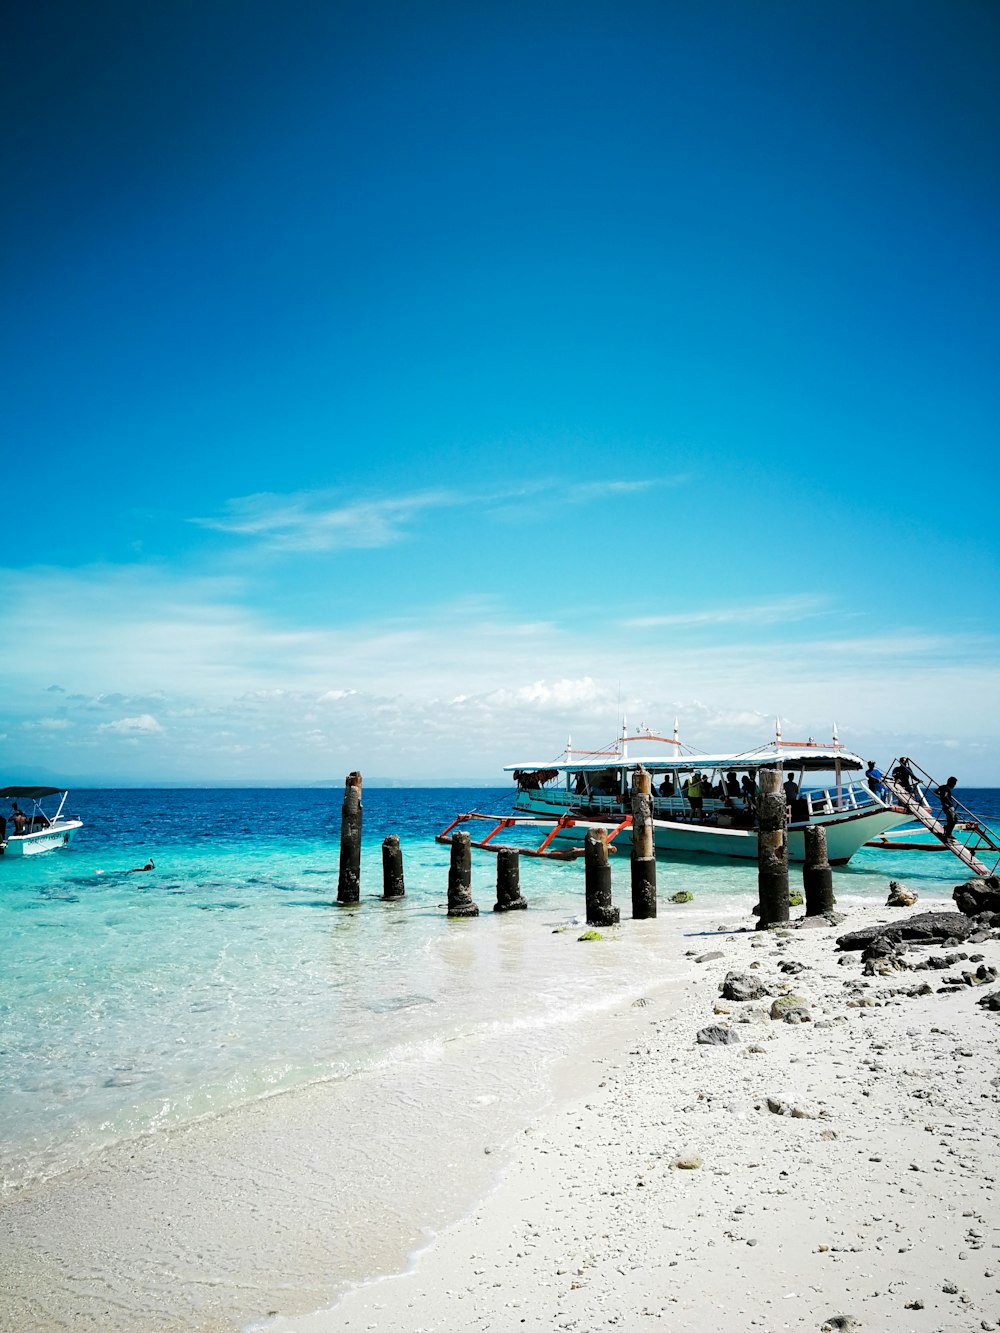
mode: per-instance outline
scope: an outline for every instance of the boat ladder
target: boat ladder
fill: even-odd
[[[452,831],[460,824],[477,820],[490,822],[495,826],[480,840],[471,840],[470,846],[495,854],[502,850],[514,850],[523,855],[559,860],[572,860],[584,855],[584,846],[555,847],[551,845],[563,829],[579,826],[584,830],[596,826],[594,821],[582,820],[568,814],[555,819],[484,814],[474,811],[458,815],[434,840],[440,843],[451,843]],[[503,831],[518,828],[547,830],[547,835],[538,847],[520,844],[492,843],[493,838]],[[608,828],[608,852],[613,853],[617,850],[613,845],[615,837],[625,829],[631,828],[631,815],[625,815],[616,827]]]
[[[1000,836],[958,801],[954,801],[959,827],[971,835],[966,842],[953,837],[945,837],[945,827],[931,812],[922,795],[915,795],[887,775],[881,782],[902,808],[923,826],[978,877],[986,877],[995,873],[1000,862]],[[910,759],[910,766],[924,781],[927,787],[932,789],[939,785]],[[985,852],[993,865],[988,865],[976,854]],[[890,774],[896,763],[889,767]]]

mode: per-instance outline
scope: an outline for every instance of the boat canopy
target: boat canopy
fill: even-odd
[[[724,769],[748,770],[779,767],[783,769],[811,771],[831,771],[837,766],[846,771],[863,770],[866,764],[860,757],[839,748],[808,745],[796,746],[786,744],[779,746],[771,745],[743,754],[713,754],[674,756],[629,756],[624,758],[616,752],[597,753],[571,760],[524,762],[505,766],[503,771],[534,773],[547,769],[550,773],[583,772],[622,768],[633,770],[641,766],[652,772],[680,771],[685,772]]]
[[[62,794],[63,788],[32,786],[9,786],[0,789],[0,799],[22,799],[36,801],[53,795]]]

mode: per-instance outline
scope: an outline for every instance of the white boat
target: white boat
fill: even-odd
[[[58,788],[34,786],[11,786],[0,789],[0,801],[11,801],[10,811],[0,806],[0,856],[25,856],[38,854],[66,846],[83,826],[81,819],[63,816],[63,809],[69,792]],[[54,797],[59,797],[58,807],[49,815],[41,804]],[[17,802],[25,802],[30,808],[22,811]]]
[[[652,775],[654,836],[657,852],[757,859],[754,804],[757,774],[764,769],[783,771],[789,797],[788,848],[790,861],[804,860],[804,829],[817,824],[825,828],[830,864],[845,865],[861,846],[911,818],[904,809],[872,791],[864,779],[865,762],[833,740],[829,745],[807,742],[784,742],[778,729],[775,740],[747,753],[702,754],[680,744],[675,726],[673,739],[646,733],[631,737],[624,726],[620,738],[602,752],[567,749],[555,760],[523,762],[504,767],[517,781],[516,811],[546,821],[565,821],[552,840],[580,843],[588,826],[606,827],[619,845],[630,843],[630,825],[621,826],[631,813],[631,780],[640,766]],[[696,774],[701,776],[699,797],[686,795]],[[630,753],[629,744],[642,744],[642,753]]]

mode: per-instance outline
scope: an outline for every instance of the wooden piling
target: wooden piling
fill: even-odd
[[[781,770],[760,769],[758,808],[758,883],[760,912],[758,930],[789,921],[788,859],[787,836],[787,810]]]
[[[612,904],[611,871],[608,852],[607,831],[603,828],[591,828],[587,833],[584,841],[585,867],[586,916],[588,925],[607,926],[618,924],[620,917],[619,909]]]
[[[497,853],[497,900],[494,908],[494,912],[502,912],[527,909],[528,903],[521,895],[519,883],[519,852],[514,848],[500,848]]]
[[[345,792],[342,810],[339,872],[337,901],[342,904],[358,903],[360,896],[360,865],[362,830],[362,775],[356,771],[348,774],[345,780]]]
[[[808,825],[804,831],[805,851],[802,874],[806,916],[816,916],[832,911],[834,907],[832,872],[828,859],[826,828],[818,825]]]
[[[388,901],[400,899],[405,896],[402,850],[397,835],[389,835],[382,842],[383,889],[383,899]]]
[[[471,842],[468,832],[458,832],[452,835],[451,850],[451,858],[448,883],[448,917],[473,917],[479,915],[479,909],[472,899],[471,887],[472,873]]]
[[[632,794],[632,830],[631,863],[632,913],[633,919],[655,918],[657,914],[656,868],[650,773],[640,766],[633,775]]]

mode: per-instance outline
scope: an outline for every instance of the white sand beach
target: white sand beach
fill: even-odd
[[[954,956],[948,968],[862,976],[861,952],[838,953],[835,938],[850,929],[955,905],[942,899],[909,910],[854,908],[841,926],[783,932],[721,934],[692,950],[685,973],[681,986],[618,1013],[616,1033],[580,1064],[576,1092],[522,1133],[496,1190],[417,1257],[411,1272],[354,1288],[330,1312],[267,1322],[274,1333],[331,1333],[335,1330],[506,1330],[521,1327],[578,1330],[664,1326],[673,1330],[845,1328],[946,1331],[1000,1328],[1000,1262],[996,1182],[1000,1166],[998,1016],[976,1004],[996,983],[938,992],[948,979],[1000,961],[1000,942],[911,948],[905,961]],[[730,970],[756,975],[774,992],[793,991],[807,1004],[811,1021],[791,1023],[770,1018],[771,1001],[720,1002],[719,985]],[[697,1030],[714,1023],[732,1027],[739,1040],[724,1046],[696,1045]],[[930,994],[902,994],[928,983]]]

